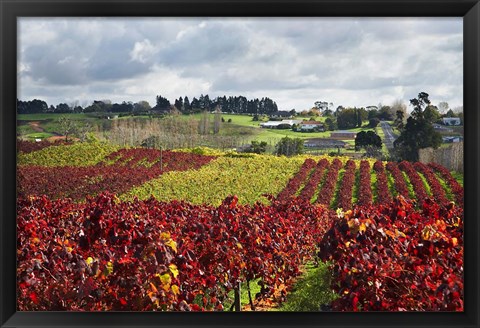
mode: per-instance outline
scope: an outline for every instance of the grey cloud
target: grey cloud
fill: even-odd
[[[447,36],[451,34],[459,34],[463,33],[463,19],[458,17],[459,18],[427,18],[420,20],[415,20],[417,34],[419,32],[426,34],[436,35]]]
[[[97,49],[94,55],[88,60],[88,71],[89,77],[95,80],[106,80],[126,78],[131,78],[145,73],[149,71],[149,64],[131,60],[130,53],[134,46],[134,42],[130,40],[118,39],[114,39],[112,40],[104,41]]]
[[[237,58],[244,56],[245,52],[248,47],[247,40],[241,30],[221,23],[216,23],[208,22],[204,28],[197,28],[189,30],[179,39],[169,43],[168,46],[159,53],[158,58],[159,63],[169,67],[184,67],[184,65],[200,65],[204,63],[214,66],[220,62],[229,61],[233,61]]]
[[[378,89],[389,88],[396,85],[396,81],[395,78],[387,77],[375,77],[364,74],[366,75],[361,75],[350,77],[344,81],[333,85],[337,88],[341,88],[349,90],[361,90]]]
[[[133,47],[136,40],[134,29],[128,29],[123,25],[127,24],[117,19],[109,20],[95,19],[88,21],[79,19],[65,20],[54,19],[47,24],[47,28],[55,30],[56,36],[54,42],[50,42],[31,46],[27,44],[23,46],[23,54],[21,59],[31,68],[27,74],[33,78],[57,85],[75,85],[87,83],[97,80],[108,80],[135,77],[148,71],[150,63],[142,63],[131,61],[129,53]]]
[[[24,61],[29,67],[29,71],[25,74],[37,80],[41,80],[55,85],[70,84],[81,84],[86,80],[84,63],[82,57],[75,56],[72,52],[74,53],[78,50],[75,44],[66,41],[64,44],[56,46],[34,46],[26,50],[23,56]]]
[[[258,90],[289,90],[300,89],[313,86],[310,83],[299,81],[295,81],[276,79],[267,78],[257,79],[242,79],[241,77],[235,78],[228,76],[224,75],[214,80],[212,85],[212,89],[216,90],[220,90],[224,92],[252,92]]]
[[[302,50],[302,52],[323,52],[321,53],[342,51],[354,48],[362,42],[363,34],[362,30],[358,28],[356,21],[350,19],[340,18],[327,18],[323,19],[313,18],[306,18],[278,19],[273,18],[271,19],[265,19],[252,23],[252,30],[257,30],[273,37],[289,40],[288,42]]]
[[[106,18],[76,19],[27,19],[20,31],[20,52],[19,66],[30,68],[19,73],[19,92],[26,97],[44,95],[60,101],[78,94],[99,95],[113,99],[124,97],[121,93],[130,82],[142,90],[142,86],[152,82],[153,72],[161,72],[176,79],[175,84],[180,85],[187,81],[209,86],[208,93],[253,94],[261,91],[275,100],[275,96],[289,104],[285,107],[303,108],[312,105],[316,94],[321,95],[330,89],[332,99],[350,93],[355,101],[376,102],[383,93],[392,99],[412,93],[412,98],[421,91],[434,90],[446,97],[461,93],[462,85],[462,18],[400,18],[378,19],[356,18],[180,18]],[[149,52],[132,60],[131,52],[137,43],[145,42],[153,46]],[[286,95],[295,95],[295,99],[289,99]],[[291,105],[296,102],[304,105]]]
[[[459,35],[454,35],[456,36],[446,38],[444,43],[440,45],[438,45],[437,50],[441,52],[448,52],[461,53],[463,50],[463,37],[460,33]]]

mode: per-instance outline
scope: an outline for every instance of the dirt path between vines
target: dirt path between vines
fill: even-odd
[[[45,130],[41,127],[39,122],[37,121],[31,121],[33,122],[29,122],[28,125],[36,132],[45,132]]]

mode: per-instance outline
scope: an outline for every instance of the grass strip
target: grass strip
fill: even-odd
[[[294,285],[290,293],[287,294],[287,300],[278,307],[271,310],[278,311],[287,311],[304,312],[321,311],[323,306],[327,306],[339,296],[331,290],[330,285],[332,277],[328,263],[321,263],[317,265],[313,263],[308,263],[305,267],[305,272],[297,281]]]

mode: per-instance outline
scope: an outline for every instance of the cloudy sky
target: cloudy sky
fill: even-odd
[[[444,100],[452,107],[463,105],[463,18],[221,18],[20,18],[18,32],[18,98],[22,100],[41,99],[50,104],[77,102],[85,107],[95,100],[109,99],[114,102],[147,100],[153,106],[157,95],[161,95],[173,102],[175,98],[186,95],[191,99],[207,93],[210,97],[243,95],[249,98],[268,97],[276,101],[280,110],[310,109],[317,100],[333,102],[335,106],[365,106],[391,103],[398,99],[406,103],[423,91],[429,93],[434,104]]]

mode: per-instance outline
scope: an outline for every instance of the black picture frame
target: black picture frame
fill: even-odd
[[[478,169],[480,153],[478,145],[480,138],[480,76],[479,72],[480,46],[480,5],[478,0],[302,0],[298,1],[290,0],[271,1],[267,0],[119,0],[115,1],[63,0],[0,0],[1,31],[0,57],[1,61],[0,116],[1,150],[0,175],[0,327],[141,327],[220,326],[224,327],[265,326],[298,327],[306,326],[333,327],[478,327],[480,322],[479,299],[479,217],[479,180]],[[64,16],[68,17],[81,16],[211,16],[240,17],[253,16],[314,17],[318,16],[421,17],[444,17],[451,16],[464,17],[464,53],[465,177],[465,311],[461,313],[339,313],[335,312],[309,313],[262,312],[254,313],[162,313],[119,312],[91,313],[67,312],[16,312],[15,212],[16,155],[15,130],[16,126],[17,62],[17,17],[46,17]]]

